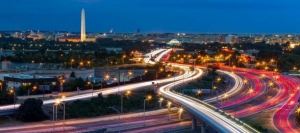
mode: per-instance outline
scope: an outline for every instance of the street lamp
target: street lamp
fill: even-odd
[[[133,75],[133,72],[131,71],[129,71],[128,74],[129,77]]]
[[[152,97],[153,96],[149,95],[144,99],[144,109],[143,120],[143,124],[145,127],[145,107],[146,101],[148,101],[152,99]]]
[[[147,69],[145,70],[144,71],[145,74],[149,72],[148,71]]]
[[[223,101],[222,100],[225,99],[225,101],[228,97],[228,94],[226,92],[223,97],[222,99],[221,97],[221,106],[220,108],[221,110],[222,106]]]
[[[249,82],[247,81],[249,80],[245,79],[243,80],[244,84],[247,84]]]
[[[80,62],[80,67],[83,67],[83,62]]]
[[[160,72],[163,72],[164,69],[162,68],[160,68]]]
[[[129,90],[128,90],[125,92],[125,95],[127,98],[133,93]]]
[[[123,55],[122,57],[123,61],[123,65],[124,64],[124,60],[126,57],[126,55]]]
[[[105,80],[109,80],[110,76],[111,75],[107,74],[105,76]]]
[[[119,123],[119,133],[120,133],[121,129],[121,121],[120,116],[121,112],[117,109],[114,107],[108,107],[110,108],[117,112],[119,116],[118,115]]]
[[[133,74],[132,70],[131,72],[130,70],[127,75],[129,82],[130,80],[130,78]]]
[[[265,66],[265,67],[266,72],[269,68],[268,66]]]
[[[253,94],[254,91],[251,87],[248,91],[248,92],[250,95]]]
[[[163,100],[165,99],[161,97],[159,100],[159,107],[161,108]]]
[[[296,112],[297,113],[299,114],[300,112],[300,107],[297,107]]]
[[[179,108],[178,114],[179,112],[178,117],[180,121],[181,119],[181,117],[183,112],[183,108]]]
[[[197,96],[199,97],[202,93],[203,92],[199,89],[196,93]]]
[[[168,110],[169,113],[171,110],[170,108],[172,103],[171,103],[169,100],[167,104]]]
[[[16,98],[14,87],[11,87],[10,92],[9,90],[10,94],[13,94],[14,95],[14,108],[15,110],[15,105],[16,101],[15,100],[16,100],[15,96]]]
[[[267,76],[265,74],[261,74],[261,78],[265,78]]]
[[[71,67],[72,69],[72,65],[74,61],[74,59],[71,59]]]
[[[37,86],[33,86],[32,91],[33,91],[37,89]],[[26,91],[28,91],[28,97],[30,93],[30,88]]]
[[[64,109],[63,114],[63,131],[65,129],[65,104],[64,99],[67,98],[63,95],[61,99],[63,100],[57,99],[56,100],[54,104],[53,104],[53,132],[55,128],[55,121],[57,121],[57,108],[60,104],[63,104],[64,106],[63,111]],[[54,115],[55,114],[56,112],[56,115]],[[55,110],[55,113],[54,112]]]
[[[217,83],[221,81],[221,78],[219,77],[216,79]]]
[[[90,66],[91,62],[89,61],[87,61],[87,62],[90,68]]]
[[[55,122],[57,119],[57,107],[59,104],[61,102],[57,99],[53,105],[53,132],[55,132]]]
[[[296,71],[297,69],[296,65],[295,67],[294,65],[293,70]]]
[[[61,87],[61,92],[63,92],[63,85],[65,82],[65,80],[61,77],[59,78]]]
[[[120,93],[121,99],[121,108],[119,116],[120,115],[121,115],[123,111],[123,95],[121,94]],[[126,96],[126,98],[127,98],[133,93],[129,90],[127,90],[124,95]],[[119,93],[119,90],[118,91]]]
[[[93,86],[93,82],[90,82],[89,80],[88,85],[91,85],[92,89],[92,98],[93,96],[94,91]]]

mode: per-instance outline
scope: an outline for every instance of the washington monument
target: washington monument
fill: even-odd
[[[84,9],[82,9],[81,16],[81,42],[84,42],[86,39],[86,35],[85,22],[85,13]]]

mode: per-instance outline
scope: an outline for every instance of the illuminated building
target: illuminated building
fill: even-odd
[[[85,13],[84,9],[82,9],[81,16],[81,42],[84,42],[86,39],[86,35],[85,22]]]

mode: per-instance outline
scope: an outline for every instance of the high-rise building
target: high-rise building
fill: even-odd
[[[84,9],[82,9],[81,16],[81,42],[84,42],[86,39],[86,35],[85,22],[85,13]]]

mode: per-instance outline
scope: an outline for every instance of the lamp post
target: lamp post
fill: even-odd
[[[248,91],[249,95],[252,95],[254,91],[251,87]]]
[[[63,122],[64,126],[63,127],[63,131],[65,128],[65,101],[64,103],[65,96],[62,96],[62,100],[64,101],[61,102],[64,106],[63,118]]]
[[[162,103],[164,99],[164,98],[161,97],[159,100],[159,107],[161,108],[162,107]]]
[[[10,93],[13,94],[14,98],[14,108],[15,110],[15,105],[16,101],[15,103],[16,98],[14,97],[16,97],[14,88],[13,86],[10,90]]]
[[[126,98],[128,99],[128,98],[131,94],[132,92],[129,90],[128,89],[125,93]],[[121,115],[123,111],[123,95],[121,95]]]
[[[128,75],[128,79],[130,82],[130,78],[133,74],[133,72],[132,71],[129,71],[127,77]]]
[[[178,118],[180,121],[182,116],[183,110],[183,108],[179,108],[178,114]]]
[[[55,131],[54,132],[55,129],[55,110],[56,104],[53,104],[53,129],[52,129],[54,133]]]
[[[199,98],[202,93],[203,92],[199,89],[196,93],[196,94],[198,97]]]
[[[55,129],[55,121],[57,121],[57,107],[61,104],[63,104],[64,105],[63,110],[63,131],[65,128],[65,101],[64,103],[65,96],[62,96],[62,100],[58,99],[57,99],[53,105],[53,133]]]
[[[223,100],[222,102],[223,99],[225,100],[228,98],[228,94],[226,93],[225,92],[224,97],[225,98],[221,98],[221,104],[220,109],[222,109]]]
[[[36,85],[35,87],[34,85],[32,89],[33,91],[37,89]],[[28,97],[30,93],[30,88],[26,91],[28,91]]]
[[[249,80],[245,79],[243,80],[244,84],[248,86],[248,81]]]
[[[119,123],[119,133],[120,133],[121,129],[121,123],[120,114],[121,112],[117,109],[114,107],[108,107],[110,108],[117,112],[119,116],[118,115]]]
[[[87,62],[89,66],[90,67],[91,62],[90,61]]]
[[[63,85],[65,82],[65,81],[62,77],[58,78],[60,79],[61,91],[62,93],[63,91]]]
[[[80,67],[83,67],[83,62],[80,62]]]
[[[126,57],[126,55],[123,55],[122,57],[123,63],[124,65],[124,60]]]
[[[57,99],[53,105],[53,132],[55,132],[55,122],[57,119],[57,107],[59,104],[61,102]]]
[[[72,65],[74,61],[74,59],[71,59],[71,67],[72,69]]]
[[[93,82],[90,82],[89,80],[88,85],[91,85],[92,89],[92,98],[93,96],[94,91],[93,86]],[[101,84],[101,86],[102,86],[102,85]]]
[[[153,96],[149,95],[144,99],[144,109],[143,120],[143,124],[145,127],[145,107],[146,101],[148,101],[152,99],[152,97]]]
[[[170,101],[167,103],[168,111],[168,122],[170,119],[170,113],[171,109],[170,108],[172,103]]]

